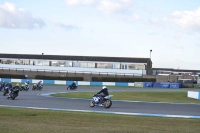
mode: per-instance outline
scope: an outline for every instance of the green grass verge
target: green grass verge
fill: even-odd
[[[199,133],[200,131],[199,125],[200,121],[199,119],[191,119],[175,118],[153,117],[132,116],[124,115],[105,114],[95,113],[86,113],[78,112],[58,111],[40,110],[26,109],[22,109],[12,108],[0,107],[0,131],[3,133],[56,133],[54,132],[61,133],[103,133],[101,132],[110,133],[190,133]]]
[[[110,92],[111,95],[114,95],[113,100],[123,100],[138,101],[142,101],[159,102],[173,102],[190,103],[199,103],[200,105],[200,100],[188,98],[187,96],[187,92]],[[94,92],[76,92],[74,93],[64,93],[52,94],[52,96],[60,97],[75,98],[90,98],[93,96]]]

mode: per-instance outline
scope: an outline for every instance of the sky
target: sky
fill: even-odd
[[[1,53],[29,54],[62,55],[95,56],[122,57],[145,58],[151,58],[153,64],[153,68],[193,69],[200,70],[200,15],[200,0],[36,0],[32,1],[28,0],[0,0],[0,47]]]

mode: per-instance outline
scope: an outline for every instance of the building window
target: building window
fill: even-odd
[[[60,61],[59,64],[60,67],[65,67],[66,66],[66,62],[64,61]]]
[[[113,69],[120,69],[120,64],[113,64]]]
[[[67,67],[72,67],[72,62],[71,61],[67,61],[66,64]]]
[[[127,64],[121,64],[121,69],[127,69],[127,67],[128,69]]]
[[[80,63],[76,61],[73,62],[73,67],[80,67]]]
[[[43,66],[49,66],[49,61],[43,61]]]
[[[137,68],[135,69],[140,70],[145,70],[145,65],[142,65],[138,64],[134,66]]]
[[[30,65],[35,65],[35,61],[31,60],[30,61]]]
[[[90,68],[95,68],[95,63],[91,63],[93,62],[89,63],[88,63],[87,67]]]
[[[81,62],[79,63],[80,67],[85,68],[87,68],[88,67],[88,63],[84,62]]]
[[[59,66],[59,62],[57,61],[52,61],[52,65],[50,66]]]
[[[128,64],[128,69],[135,70],[136,68],[135,69],[135,64]]]
[[[97,63],[97,68],[103,68],[112,69],[113,68],[113,64],[111,63]]]
[[[1,63],[3,64],[7,64],[7,60],[4,59],[3,58]]]
[[[23,60],[15,60],[15,64],[18,65],[23,65]]]
[[[43,65],[43,61],[37,60],[39,61],[35,61],[35,65],[38,66],[42,66]]]
[[[24,65],[29,65],[29,60],[24,60]]]
[[[14,61],[15,60],[8,60],[5,59],[1,60],[1,63],[4,64],[15,64]]]

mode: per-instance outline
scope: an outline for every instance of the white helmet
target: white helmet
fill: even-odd
[[[101,88],[104,89],[108,87],[104,86]]]

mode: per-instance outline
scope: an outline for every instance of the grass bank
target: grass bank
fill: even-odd
[[[124,100],[137,101],[141,101],[158,102],[172,102],[189,103],[196,103],[200,104],[200,100],[192,99],[187,97],[187,92],[110,92],[111,95],[114,95],[113,100]],[[75,98],[90,98],[90,100],[94,93],[95,92],[76,92],[72,93],[64,93],[52,94],[52,96],[60,97]]]
[[[196,133],[200,132],[199,124],[200,120],[198,119],[182,119],[184,118],[176,119],[178,118],[146,117],[130,116],[122,115],[103,114],[95,113],[86,113],[76,112],[58,111],[40,110],[24,109],[10,108],[0,107],[0,131],[3,133],[20,133],[24,132],[33,133],[52,133],[56,132],[63,133],[103,133],[101,132],[110,133],[159,133]]]

